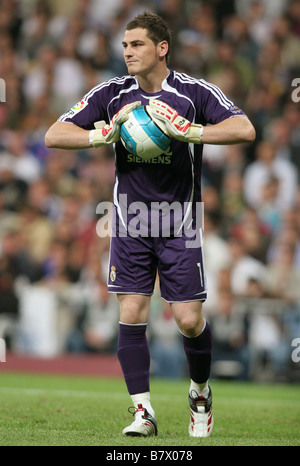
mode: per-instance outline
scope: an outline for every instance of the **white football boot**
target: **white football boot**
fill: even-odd
[[[197,394],[193,389],[189,396],[190,413],[189,434],[192,437],[209,437],[212,433],[214,421],[213,419],[212,402],[212,395],[210,387],[209,389],[209,393],[207,397]]]
[[[142,436],[146,437],[150,436],[157,435],[157,422],[155,418],[149,414],[147,410],[143,408],[142,404],[138,404],[137,408],[132,408],[135,410],[133,414],[135,416],[135,420],[128,426],[123,430],[123,434],[129,436]]]

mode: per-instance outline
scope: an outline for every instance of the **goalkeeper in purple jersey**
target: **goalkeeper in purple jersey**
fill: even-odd
[[[146,333],[151,298],[154,288],[156,274],[159,274],[161,297],[170,303],[173,315],[181,333],[191,381],[188,396],[190,408],[189,434],[194,437],[208,437],[213,430],[212,396],[209,383],[212,343],[211,329],[203,314],[202,307],[207,292],[202,252],[202,234],[196,235],[193,247],[187,247],[188,232],[176,236],[173,223],[167,234],[151,235],[131,235],[127,225],[131,216],[124,215],[126,208],[121,201],[126,196],[127,206],[135,202],[143,202],[148,208],[156,202],[175,203],[190,206],[191,222],[195,226],[196,205],[201,201],[201,169],[203,144],[231,144],[251,142],[255,139],[255,131],[247,116],[228,99],[219,88],[203,80],[196,79],[168,68],[168,60],[170,48],[170,32],[164,21],[157,15],[147,12],[136,17],[128,23],[123,38],[124,58],[130,75],[107,81],[95,87],[76,105],[59,118],[46,133],[45,141],[47,146],[68,149],[77,149],[114,144],[116,160],[116,171],[114,193],[115,234],[112,235],[108,279],[108,290],[117,294],[120,307],[120,320],[118,346],[118,355],[128,390],[135,408],[133,422],[123,430],[124,435],[139,436],[157,435],[157,424],[150,398],[149,374],[150,356]],[[172,140],[168,153],[146,163],[128,153],[120,141],[120,125],[128,118],[128,114],[138,105],[150,105],[156,117],[165,123],[166,131]],[[187,220],[183,213],[182,224]]]

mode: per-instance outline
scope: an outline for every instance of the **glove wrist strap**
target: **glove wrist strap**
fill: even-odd
[[[93,140],[95,131],[94,129],[90,131],[89,134],[89,142],[92,147],[93,145]]]
[[[203,128],[203,126],[198,124],[191,124],[189,131],[188,138],[189,142],[198,144],[202,144]]]
[[[203,127],[204,126],[200,125],[200,143],[202,143],[203,133]]]

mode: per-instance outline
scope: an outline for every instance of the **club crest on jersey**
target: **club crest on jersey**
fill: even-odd
[[[113,283],[116,279],[116,268],[115,266],[111,266],[110,277],[110,279]]]

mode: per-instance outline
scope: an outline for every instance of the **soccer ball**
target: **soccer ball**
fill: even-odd
[[[164,123],[156,119],[152,115],[150,105],[138,107],[131,112],[130,112],[128,120],[121,125],[120,136],[122,142],[127,151],[136,156],[143,158],[145,161],[156,157],[168,150],[171,140],[164,131]]]

